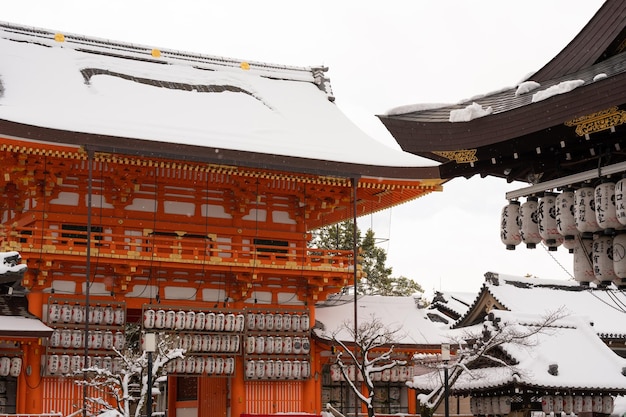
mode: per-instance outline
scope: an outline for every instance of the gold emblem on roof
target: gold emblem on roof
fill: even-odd
[[[454,160],[458,163],[470,163],[478,161],[476,155],[477,149],[469,149],[467,150],[443,151],[433,151],[432,153],[446,158],[450,160]]]
[[[620,110],[615,106],[608,109],[593,113],[565,122],[565,126],[576,126],[575,132],[579,136],[585,136],[585,135],[609,129],[615,126],[623,124],[626,122],[626,111]]]

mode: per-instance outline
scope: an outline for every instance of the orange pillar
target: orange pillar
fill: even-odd
[[[231,417],[237,417],[246,412],[246,397],[244,377],[244,361],[242,356],[236,356],[235,371],[233,378],[231,378]]]
[[[41,357],[44,352],[39,340],[31,342],[22,343],[23,358],[24,362],[18,381],[16,413],[21,414],[39,414],[43,412],[43,387],[44,383],[40,372],[41,368]]]
[[[18,379],[16,413],[35,414],[43,413],[43,387],[44,383],[41,373],[41,358],[44,352],[41,343],[41,338],[27,342],[22,342],[23,362],[22,371]],[[40,292],[32,292],[27,295],[29,310],[30,313],[38,317],[43,318],[43,306],[44,294]]]

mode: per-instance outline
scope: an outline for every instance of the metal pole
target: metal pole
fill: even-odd
[[[91,250],[92,208],[92,193],[93,171],[93,162],[94,152],[91,150],[87,150],[88,160],[88,182],[87,186],[88,190],[87,197],[87,225],[86,236],[87,244],[86,251],[85,294],[85,315],[84,338],[84,367],[89,367],[89,348],[88,344],[89,334],[89,317],[90,311],[89,307],[90,301]],[[88,392],[86,383],[83,386],[83,417],[87,417],[87,400]],[[83,371],[83,380],[86,382],[87,375]]]
[[[358,178],[352,178],[353,192],[353,255],[354,261],[353,276],[354,286],[353,290],[354,302],[354,348],[355,352],[354,353],[356,359],[357,355],[357,343],[358,324],[357,303],[358,299],[357,294],[357,289],[358,275],[357,270],[358,248],[358,244],[357,239],[358,235],[357,230],[357,192]],[[355,392],[355,398],[354,402],[355,412],[355,417],[358,417],[360,405],[358,397]],[[354,382],[355,388],[358,388],[358,372],[355,368]]]
[[[444,361],[444,413],[445,417],[449,417],[449,391],[448,370],[448,361]]]
[[[152,355],[152,351],[148,351],[148,362],[147,373],[148,371],[147,380],[148,392],[146,404],[146,409],[147,407],[146,413],[147,417],[152,417],[152,369],[153,365],[152,360],[153,360]]]

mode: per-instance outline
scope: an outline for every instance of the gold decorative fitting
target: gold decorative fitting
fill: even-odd
[[[443,151],[433,151],[432,153],[446,158],[450,160],[454,160],[458,163],[469,163],[478,161],[476,155],[477,149],[469,149],[467,150]]]
[[[577,118],[571,120],[564,123],[567,126],[571,127],[576,126],[575,132],[579,136],[584,136],[596,132],[606,130],[618,125],[624,124],[626,121],[626,111],[620,110],[615,105],[614,107]]]
[[[65,36],[61,33],[56,33],[54,36],[54,40],[58,42],[64,42],[65,40]]]
[[[161,57],[161,53],[160,50],[155,48],[156,49],[152,49],[151,54],[153,57],[157,58]]]

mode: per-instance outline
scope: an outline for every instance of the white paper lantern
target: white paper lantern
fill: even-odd
[[[175,328],[176,316],[176,312],[172,310],[168,310],[166,313],[165,318],[165,323],[164,327],[168,329],[173,329]]]
[[[538,204],[538,199],[535,197],[529,197],[521,206],[519,212],[519,229],[521,238],[528,249],[534,249],[538,243],[540,243],[542,239],[539,233],[539,226],[537,214]]]
[[[598,282],[604,283],[613,281],[616,277],[613,266],[613,237],[602,234],[596,233],[593,240],[593,254],[592,259],[593,263],[594,275]]]
[[[177,330],[183,330],[185,327],[186,317],[186,313],[183,311],[176,312],[174,327]]]
[[[508,396],[502,396],[500,397],[499,398],[499,403],[500,413],[503,414],[509,414],[511,411],[511,398]]]
[[[186,373],[190,374],[195,373],[195,366],[196,358],[193,356],[189,356],[185,358],[185,373]]]
[[[221,337],[218,335],[213,335],[211,338],[211,342],[210,351],[213,352],[219,352],[221,348]]]
[[[215,329],[215,313],[211,312],[205,314],[205,330],[210,331],[214,331]]]
[[[613,262],[614,272],[617,278],[622,279],[626,278],[626,233],[620,233],[615,236],[613,240]]]
[[[283,315],[281,314],[275,314],[274,317],[274,327],[276,331],[282,331],[283,329]]]
[[[602,397],[598,395],[594,395],[592,398],[592,412],[597,413],[601,413],[603,408],[603,401]]]
[[[291,377],[295,379],[300,379],[301,375],[301,364],[299,360],[293,360],[291,364],[292,369],[291,373]]]
[[[605,229],[612,230],[623,227],[622,226],[617,218],[615,202],[615,183],[606,181],[600,184],[595,187],[595,210],[596,220],[600,228]]]
[[[65,304],[61,306],[61,319],[64,323],[68,323],[72,321],[72,311],[73,307],[68,304]]]
[[[295,337],[291,340],[293,341],[292,345],[294,354],[301,354],[302,352],[302,341],[300,337]]]
[[[114,336],[112,331],[108,330],[103,333],[103,337],[102,348],[108,350],[109,350],[113,349],[114,343]]]
[[[274,363],[274,369],[273,376],[276,378],[282,378],[282,374],[283,364],[281,360],[275,360]],[[331,380],[333,376],[332,369],[331,367],[331,369]],[[341,379],[337,380],[338,381]]]
[[[224,363],[223,374],[227,375],[231,375],[234,373],[235,363],[235,359],[231,357],[229,357],[224,360]]]
[[[285,379],[290,379],[292,376],[291,371],[292,373],[292,365],[290,360],[284,360],[286,361],[282,361],[282,377]]]
[[[283,341],[282,352],[286,354],[291,354],[293,350],[293,341],[291,337],[287,336],[283,337],[282,338]]]
[[[612,414],[614,410],[614,400],[612,396],[605,396],[603,397],[602,398],[602,410],[601,412],[605,414]]]
[[[545,395],[543,396],[542,397],[542,411],[545,413],[551,413],[554,411],[553,404],[553,397],[549,395]]]
[[[53,375],[59,373],[59,356],[55,354],[51,355],[48,355],[47,360],[47,367],[48,373]],[[0,376],[8,376],[10,368],[10,358],[4,358],[0,358]],[[6,364],[4,363],[6,359]]]
[[[539,232],[545,244],[550,251],[555,251],[561,243],[563,239],[557,228],[556,211],[556,195],[553,193],[545,193],[544,196],[539,199],[539,204],[537,212],[539,224]]]
[[[283,330],[286,331],[291,331],[291,327],[292,323],[291,316],[290,314],[283,314],[282,318]]]
[[[616,215],[617,219],[621,225],[626,225],[626,178],[624,178],[615,183],[615,197]]]
[[[65,329],[61,330],[61,338],[60,343],[61,347],[66,348],[70,348],[72,345],[72,330],[68,329]]]
[[[593,410],[593,402],[592,397],[586,395],[582,397],[582,412],[592,412]]]
[[[594,188],[590,187],[583,187],[575,191],[575,221],[577,230],[582,233],[591,233],[601,230],[597,222],[595,212],[595,207]]]
[[[265,378],[265,364],[264,360],[258,360],[256,361],[255,372],[255,377],[259,379],[261,379]]]
[[[260,354],[264,353],[265,349],[265,338],[262,336],[258,336],[256,337],[255,346],[255,353]]]
[[[195,373],[198,374],[202,374],[204,373],[205,365],[205,359],[203,356],[200,356],[196,357],[195,369]]]
[[[234,331],[235,327],[235,315],[232,313],[230,313],[225,315],[224,322],[224,331],[229,332],[230,332]]]
[[[184,329],[189,330],[190,330],[194,329],[195,323],[195,312],[193,311],[189,311],[185,313]]]
[[[300,330],[300,315],[296,314],[293,314],[291,317],[291,330],[295,332],[301,331]]]
[[[254,313],[247,313],[246,320],[246,322],[248,330],[254,330],[256,329],[256,325],[255,324],[256,318]]]
[[[104,308],[104,312],[103,323],[106,325],[112,325],[114,322],[114,311],[112,306],[107,306]],[[74,318],[74,321],[78,323],[82,321],[82,319],[80,320],[76,320],[78,319]],[[74,306],[77,307],[79,306]]]
[[[57,304],[50,304],[48,307],[48,321],[51,322],[57,322],[60,320],[61,316],[61,306]]]
[[[497,414],[501,414],[499,397],[494,396],[490,398],[491,402],[491,404],[492,414],[499,415]]]
[[[265,377],[269,379],[274,378],[274,361],[270,359],[265,361]]]
[[[15,377],[19,376],[21,372],[22,362],[22,358],[20,357],[13,357],[10,361],[10,366],[9,375]],[[67,361],[66,368],[68,369],[63,373],[69,373],[69,367],[70,359],[68,355],[63,355],[61,356],[66,357]],[[59,366],[61,365],[61,357],[60,359]],[[64,370],[65,368],[65,363],[64,365]]]
[[[265,315],[262,313],[257,313],[255,316],[255,325],[257,330],[264,330],[265,328]]]
[[[115,349],[120,350],[124,349],[125,343],[125,334],[119,331],[115,331],[114,336],[113,342]]]
[[[245,327],[245,316],[242,314],[237,314],[235,320],[235,332],[243,332]]]
[[[56,347],[60,346],[61,336],[61,330],[59,329],[54,329],[49,339],[49,343],[51,347]]]
[[[223,352],[230,352],[231,348],[230,344],[231,340],[230,335],[221,335],[220,338],[220,350]]]
[[[309,378],[311,374],[310,369],[310,362],[308,361],[302,361],[301,364],[301,376],[303,379],[307,379]]]
[[[206,313],[202,312],[198,312],[195,316],[194,330],[199,331],[205,330],[204,329],[206,321]]]
[[[256,344],[256,340],[255,336],[247,336],[246,345],[246,353],[250,354],[254,353],[256,349],[255,344]]]
[[[230,351],[233,352],[238,352],[240,347],[240,339],[238,335],[231,335],[230,338],[230,345],[231,347]]]
[[[126,317],[125,310],[121,307],[119,307],[114,310],[114,324],[117,325],[121,325],[125,324],[125,315]]]
[[[557,229],[560,235],[561,235],[565,238],[575,236],[578,232],[575,220],[575,193],[568,189],[557,195],[556,200],[556,211]]]
[[[72,331],[72,347],[75,349],[79,349],[84,346],[85,346],[85,342],[83,339],[83,330],[79,330],[77,329]]]
[[[219,313],[215,315],[215,331],[224,331],[225,317],[224,313]]]
[[[563,397],[563,412],[567,414],[572,414],[574,411],[574,397],[570,395],[567,395]]]
[[[484,397],[482,403],[483,401],[483,409],[485,414],[493,414],[493,410],[491,398],[489,397]]]
[[[554,413],[561,413],[563,410],[563,396],[557,395],[556,394],[553,398],[553,409]]]
[[[275,354],[281,354],[283,351],[283,338],[280,336],[275,336],[274,339],[274,349],[273,349]]]
[[[211,357],[207,357],[206,359],[205,357],[205,373],[208,374],[214,374],[215,372],[215,358]],[[254,371],[254,361],[250,361],[253,363],[247,363],[246,366],[246,374],[250,371],[248,368],[250,365],[252,368],[252,375],[254,374],[253,369]]]
[[[272,336],[267,336],[265,342],[265,353],[269,354],[273,354],[274,352],[274,337]]]
[[[595,277],[592,258],[593,254],[593,243],[592,239],[578,237],[574,246],[573,261],[574,279],[580,283],[589,283],[595,281]]]
[[[84,307],[79,305],[74,305],[72,308],[72,321],[75,323],[82,323],[84,320]],[[113,322],[113,317],[111,317],[111,325]],[[111,310],[111,316],[113,312]]]
[[[265,328],[267,331],[271,331],[274,330],[274,314],[270,313],[266,314],[265,315]]]
[[[501,212],[500,233],[500,237],[503,244],[505,244],[507,250],[514,250],[517,245],[522,242],[519,226],[520,203],[517,201],[511,201],[505,206],[504,206]]]
[[[306,313],[302,315],[301,314],[300,327],[302,331],[308,331],[310,328],[310,318],[308,314]]]

